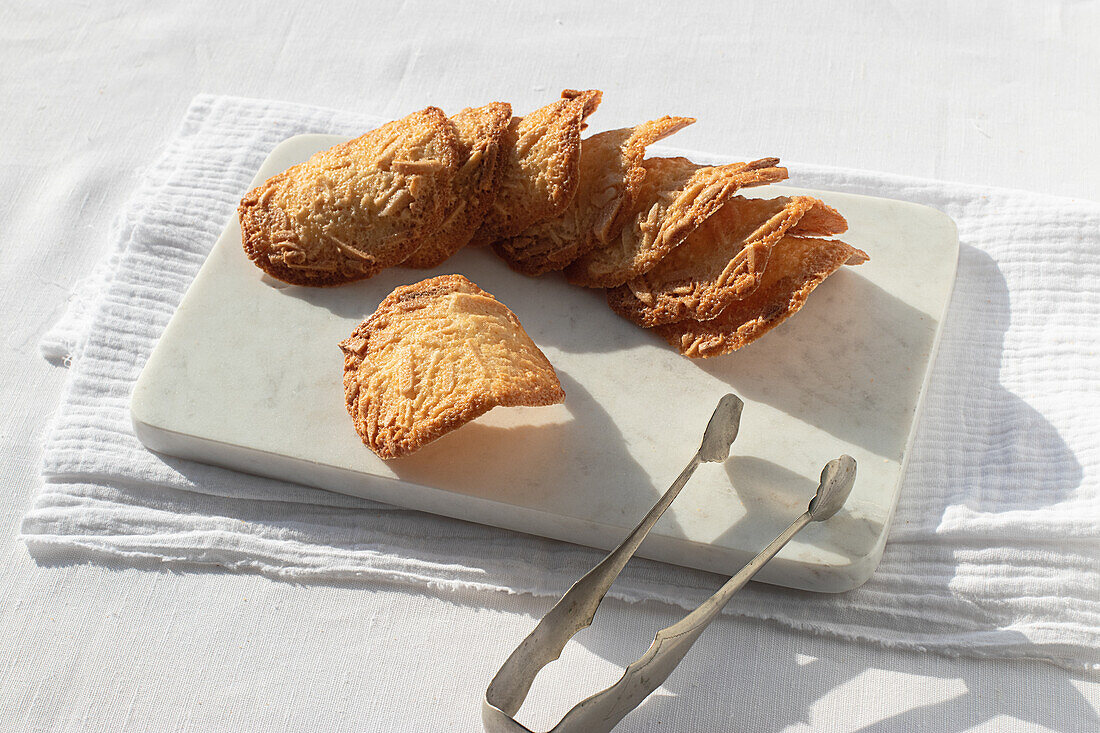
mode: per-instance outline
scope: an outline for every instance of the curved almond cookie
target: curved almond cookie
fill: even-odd
[[[421,245],[401,265],[414,268],[430,268],[440,264],[467,244],[483,221],[485,214],[495,199],[502,179],[504,146],[501,141],[512,117],[511,104],[497,102],[477,108],[468,108],[449,118],[455,129],[459,152],[459,165],[452,183],[454,199],[439,230],[425,239]]]
[[[838,240],[785,236],[776,244],[758,287],[751,295],[730,305],[716,318],[705,321],[687,320],[660,326],[653,329],[688,357],[710,357],[734,351],[756,340],[798,311],[814,288],[844,264],[857,265],[869,260],[866,253]]]
[[[645,177],[619,237],[603,247],[594,249],[571,264],[565,270],[567,278],[571,283],[587,287],[616,287],[647,272],[720,208],[741,188],[775,183],[786,178],[786,168],[775,167],[779,159],[767,158],[751,162],[709,167],[696,165],[685,158],[654,158],[644,162]]]
[[[624,223],[624,212],[630,211],[645,174],[642,164],[646,147],[694,123],[692,118],[666,116],[635,127],[603,132],[582,140],[578,190],[569,206],[557,217],[534,225],[515,237],[499,241],[494,246],[496,253],[518,272],[531,276],[562,269],[580,256],[618,235]]]
[[[255,264],[273,277],[295,285],[338,285],[368,277],[405,259],[429,235],[440,227],[454,195],[450,185],[459,159],[453,129],[441,109],[429,107],[322,152],[276,176],[249,192],[238,207],[244,250]]]
[[[579,182],[580,148],[580,135],[585,126],[585,120],[599,105],[603,93],[597,90],[580,91],[564,90],[561,99],[522,117],[513,118],[504,136],[505,144],[503,179],[495,201],[487,213],[480,230],[475,236],[476,243],[483,244],[515,236],[536,223],[559,215],[573,199]]]
[[[738,196],[733,198],[647,273],[607,292],[608,303],[615,312],[641,326],[650,327],[689,319],[703,321],[717,317],[726,307],[752,293],[759,284],[774,246],[786,235],[829,236],[847,230],[847,223],[839,213],[819,200],[808,196],[753,199]]]
[[[407,455],[498,406],[539,406],[563,402],[564,393],[552,366],[507,307],[461,275],[446,275],[395,289],[340,347],[345,355],[343,378],[347,409],[363,442],[384,460]]]

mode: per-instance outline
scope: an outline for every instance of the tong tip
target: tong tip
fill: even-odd
[[[824,521],[835,515],[844,505],[854,486],[857,465],[855,459],[845,454],[828,462],[822,471],[818,490],[808,508],[812,521]]]
[[[699,451],[699,457],[706,462],[722,462],[728,458],[731,445],[738,433],[740,419],[744,404],[742,400],[734,394],[730,393],[721,398],[707,426]]]

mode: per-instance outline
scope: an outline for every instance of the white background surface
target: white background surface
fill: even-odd
[[[40,438],[66,375],[37,356],[37,337],[60,313],[73,283],[97,261],[112,218],[198,91],[270,97],[392,116],[433,103],[451,109],[499,97],[528,110],[567,86],[604,89],[599,125],[606,128],[667,112],[698,116],[701,122],[679,134],[677,146],[903,173],[1099,200],[1100,6],[1095,3],[842,5],[753,3],[741,7],[632,4],[600,9],[412,3],[281,6],[279,11],[180,3],[162,7],[25,4],[0,8],[0,380],[0,478],[5,486],[0,511],[0,729],[480,731],[476,707],[488,678],[548,604],[523,597],[386,586],[299,586],[246,575],[105,567],[69,557],[32,559],[14,535],[35,490]],[[837,642],[745,620],[720,619],[688,659],[714,686],[688,684],[676,674],[621,730],[1096,730],[1100,725],[1100,685],[1042,664],[947,659]],[[679,611],[661,606],[609,602],[597,622],[535,688],[526,720],[541,724],[615,677]]]

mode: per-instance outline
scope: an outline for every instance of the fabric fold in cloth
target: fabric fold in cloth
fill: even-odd
[[[846,594],[822,595],[751,584],[726,609],[733,614],[773,620],[795,628],[897,647],[961,655],[1045,659],[1073,669],[1100,669],[1100,455],[1095,438],[1100,423],[1100,204],[889,175],[788,164],[794,185],[903,199],[936,207],[956,219],[962,243],[957,283],[892,531],[882,563],[867,585]],[[557,596],[602,556],[598,551],[216,468],[148,452],[132,434],[129,394],[151,350],[261,162],[280,141],[303,132],[357,135],[382,119],[279,102],[203,96],[194,100],[186,118],[117,221],[111,254],[77,290],[64,317],[41,341],[45,357],[72,362],[70,376],[44,450],[43,487],[23,522],[22,536],[35,555],[60,551],[154,563],[211,564],[299,580],[347,578]],[[653,600],[692,608],[723,582],[719,576],[636,559],[610,592],[629,601]],[[734,158],[687,153],[696,160],[719,164]]]

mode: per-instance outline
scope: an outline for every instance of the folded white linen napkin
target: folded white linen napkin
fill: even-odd
[[[750,583],[726,612],[772,620],[800,629],[906,648],[972,656],[1038,658],[1080,670],[1100,667],[1100,403],[1100,204],[865,172],[791,164],[794,185],[904,199],[940,208],[957,221],[962,244],[958,279],[889,544],[875,576],[860,590],[823,596]],[[117,224],[112,253],[75,294],[66,315],[41,341],[45,356],[71,362],[68,384],[45,444],[42,490],[22,523],[22,538],[39,558],[56,551],[177,564],[206,563],[298,580],[347,578],[558,595],[603,555],[595,550],[439,517],[153,454],[134,438],[129,413],[129,392],[159,336],[264,157],[283,139],[304,132],[356,134],[382,120],[279,102],[204,96],[195,99],[179,131],[147,174]],[[611,591],[620,598],[694,606],[722,582],[718,576],[636,559]]]

